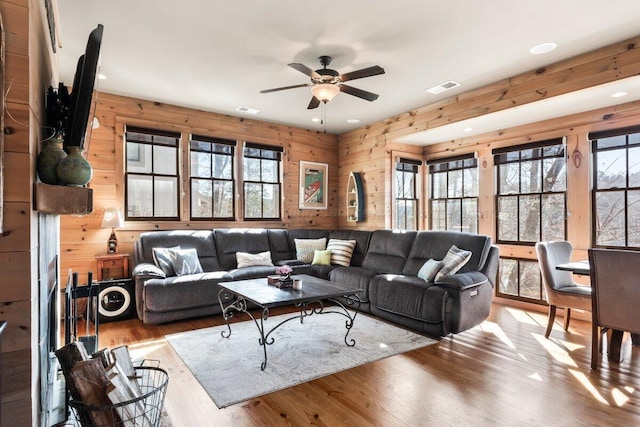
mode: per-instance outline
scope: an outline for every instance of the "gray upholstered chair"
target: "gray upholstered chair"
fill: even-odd
[[[564,329],[568,330],[570,319],[570,312],[572,308],[591,311],[591,287],[578,285],[573,281],[572,272],[556,270],[556,265],[571,262],[573,247],[568,241],[551,241],[549,242],[539,242],[535,245],[546,295],[546,299],[549,306],[548,325],[544,336],[548,338],[553,327],[557,306],[565,309]]]
[[[598,369],[600,361],[603,335],[610,329],[614,331],[610,341],[609,354],[610,360],[620,360],[621,345],[623,332],[640,333],[640,316],[638,316],[638,307],[640,307],[640,252],[624,250],[589,249],[591,283],[593,291],[592,322],[592,350],[591,369]]]

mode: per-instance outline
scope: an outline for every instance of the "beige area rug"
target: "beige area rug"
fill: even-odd
[[[313,315],[305,318],[302,324],[297,320],[287,322],[273,333],[274,343],[267,346],[268,360],[265,371],[260,371],[263,358],[263,348],[258,344],[259,333],[254,321],[248,321],[231,324],[232,332],[230,338],[223,338],[220,333],[227,330],[226,325],[165,336],[167,340],[219,408],[228,406],[371,362],[436,343],[437,341],[359,313],[347,338],[356,340],[355,346],[349,348],[344,341],[346,316],[334,314]],[[271,317],[264,323],[267,330],[293,314]]]

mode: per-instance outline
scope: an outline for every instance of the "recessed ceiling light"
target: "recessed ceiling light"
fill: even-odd
[[[360,123],[360,120],[358,119],[347,119],[347,123],[355,124],[356,123]]]
[[[315,117],[311,119],[313,122],[319,122],[322,120],[319,118]]]
[[[237,106],[236,111],[249,114],[253,114],[254,115],[259,113],[260,111],[260,110],[252,108],[246,107],[238,107]]]
[[[617,98],[626,96],[628,93],[624,91],[618,91],[620,92],[616,92],[610,95],[613,98]]]
[[[428,92],[434,94],[438,94],[459,86],[460,86],[460,84],[454,81],[449,81],[438,85],[426,90]]]
[[[469,132],[473,131],[473,128],[471,127],[467,127],[462,130],[465,132]]]
[[[543,43],[535,46],[530,49],[530,53],[535,54],[543,54],[549,52],[553,50],[557,47],[557,44],[552,42],[546,42],[548,43]]]
[[[107,78],[106,75],[102,74],[98,74],[98,79],[101,80],[105,80]]]

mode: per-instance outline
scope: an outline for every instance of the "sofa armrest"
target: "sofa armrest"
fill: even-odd
[[[139,278],[145,280],[151,278],[166,278],[165,274],[160,268],[153,264],[149,263],[142,263],[135,266],[132,272],[132,276],[135,278]]]
[[[480,272],[474,271],[470,272],[442,276],[439,280],[435,282],[435,285],[455,290],[462,291],[474,288],[489,282],[488,276]]]

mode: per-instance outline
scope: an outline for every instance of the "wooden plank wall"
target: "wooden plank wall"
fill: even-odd
[[[338,224],[338,168],[337,137],[333,135],[250,119],[194,110],[143,100],[101,93],[97,97],[96,115],[101,126],[93,131],[87,150],[87,157],[95,172],[89,185],[94,191],[94,213],[83,216],[61,216],[61,271],[64,277],[69,268],[83,275],[90,271],[96,271],[95,256],[105,254],[110,230],[100,228],[104,211],[108,206],[123,209],[124,192],[123,149],[123,132],[125,124],[176,131],[183,133],[182,159],[188,158],[186,143],[189,133],[275,145],[284,147],[283,166],[283,221],[258,222],[254,221],[188,221],[189,204],[186,195],[181,201],[184,221],[175,222],[147,222],[127,221],[124,228],[117,231],[120,252],[132,254],[134,242],[142,231],[168,229],[207,229],[219,227],[320,228],[335,228]],[[299,162],[302,160],[329,164],[329,197],[327,210],[299,210]],[[183,167],[181,171],[183,188],[188,188],[188,162],[182,161]],[[241,190],[237,184],[236,193],[238,198]]]
[[[415,152],[395,142],[401,136],[558,95],[640,74],[640,36],[565,61],[494,83],[350,132],[339,135],[341,175],[340,180],[345,183],[349,170],[364,171],[364,184],[367,200],[367,221],[358,224],[359,228],[374,229],[392,226],[392,173],[394,152],[403,149]],[[502,129],[482,135],[421,147],[423,160],[475,152],[479,160],[479,206],[480,218],[479,231],[495,238],[494,171],[491,150],[494,148],[566,136],[570,160],[568,170],[568,238],[576,248],[575,258],[586,259],[586,250],[590,245],[591,221],[589,164],[591,160],[589,144],[586,136],[590,131],[616,128],[638,124],[640,120],[640,102],[631,102],[616,106],[554,119],[510,129]],[[533,247],[501,245],[501,255],[536,259]],[[427,228],[429,221],[426,197],[422,197],[421,228]],[[428,194],[426,168],[422,169],[423,194]],[[339,212],[343,213],[347,202],[340,200]],[[582,158],[580,165],[572,160],[575,155]],[[341,222],[341,226],[349,226],[347,222]]]
[[[0,282],[0,318],[9,322],[2,341],[0,374],[2,385],[0,392],[2,409],[1,425],[38,425],[39,413],[38,382],[40,377],[37,345],[38,331],[38,226],[37,213],[32,210],[32,185],[35,179],[35,163],[41,132],[45,89],[55,77],[56,69],[52,62],[53,53],[45,29],[43,2],[36,0],[0,0],[0,13],[3,19],[5,40],[5,67],[4,82],[7,93],[4,116],[5,131],[4,140],[4,171],[3,232],[0,236],[0,270],[4,273]]]

